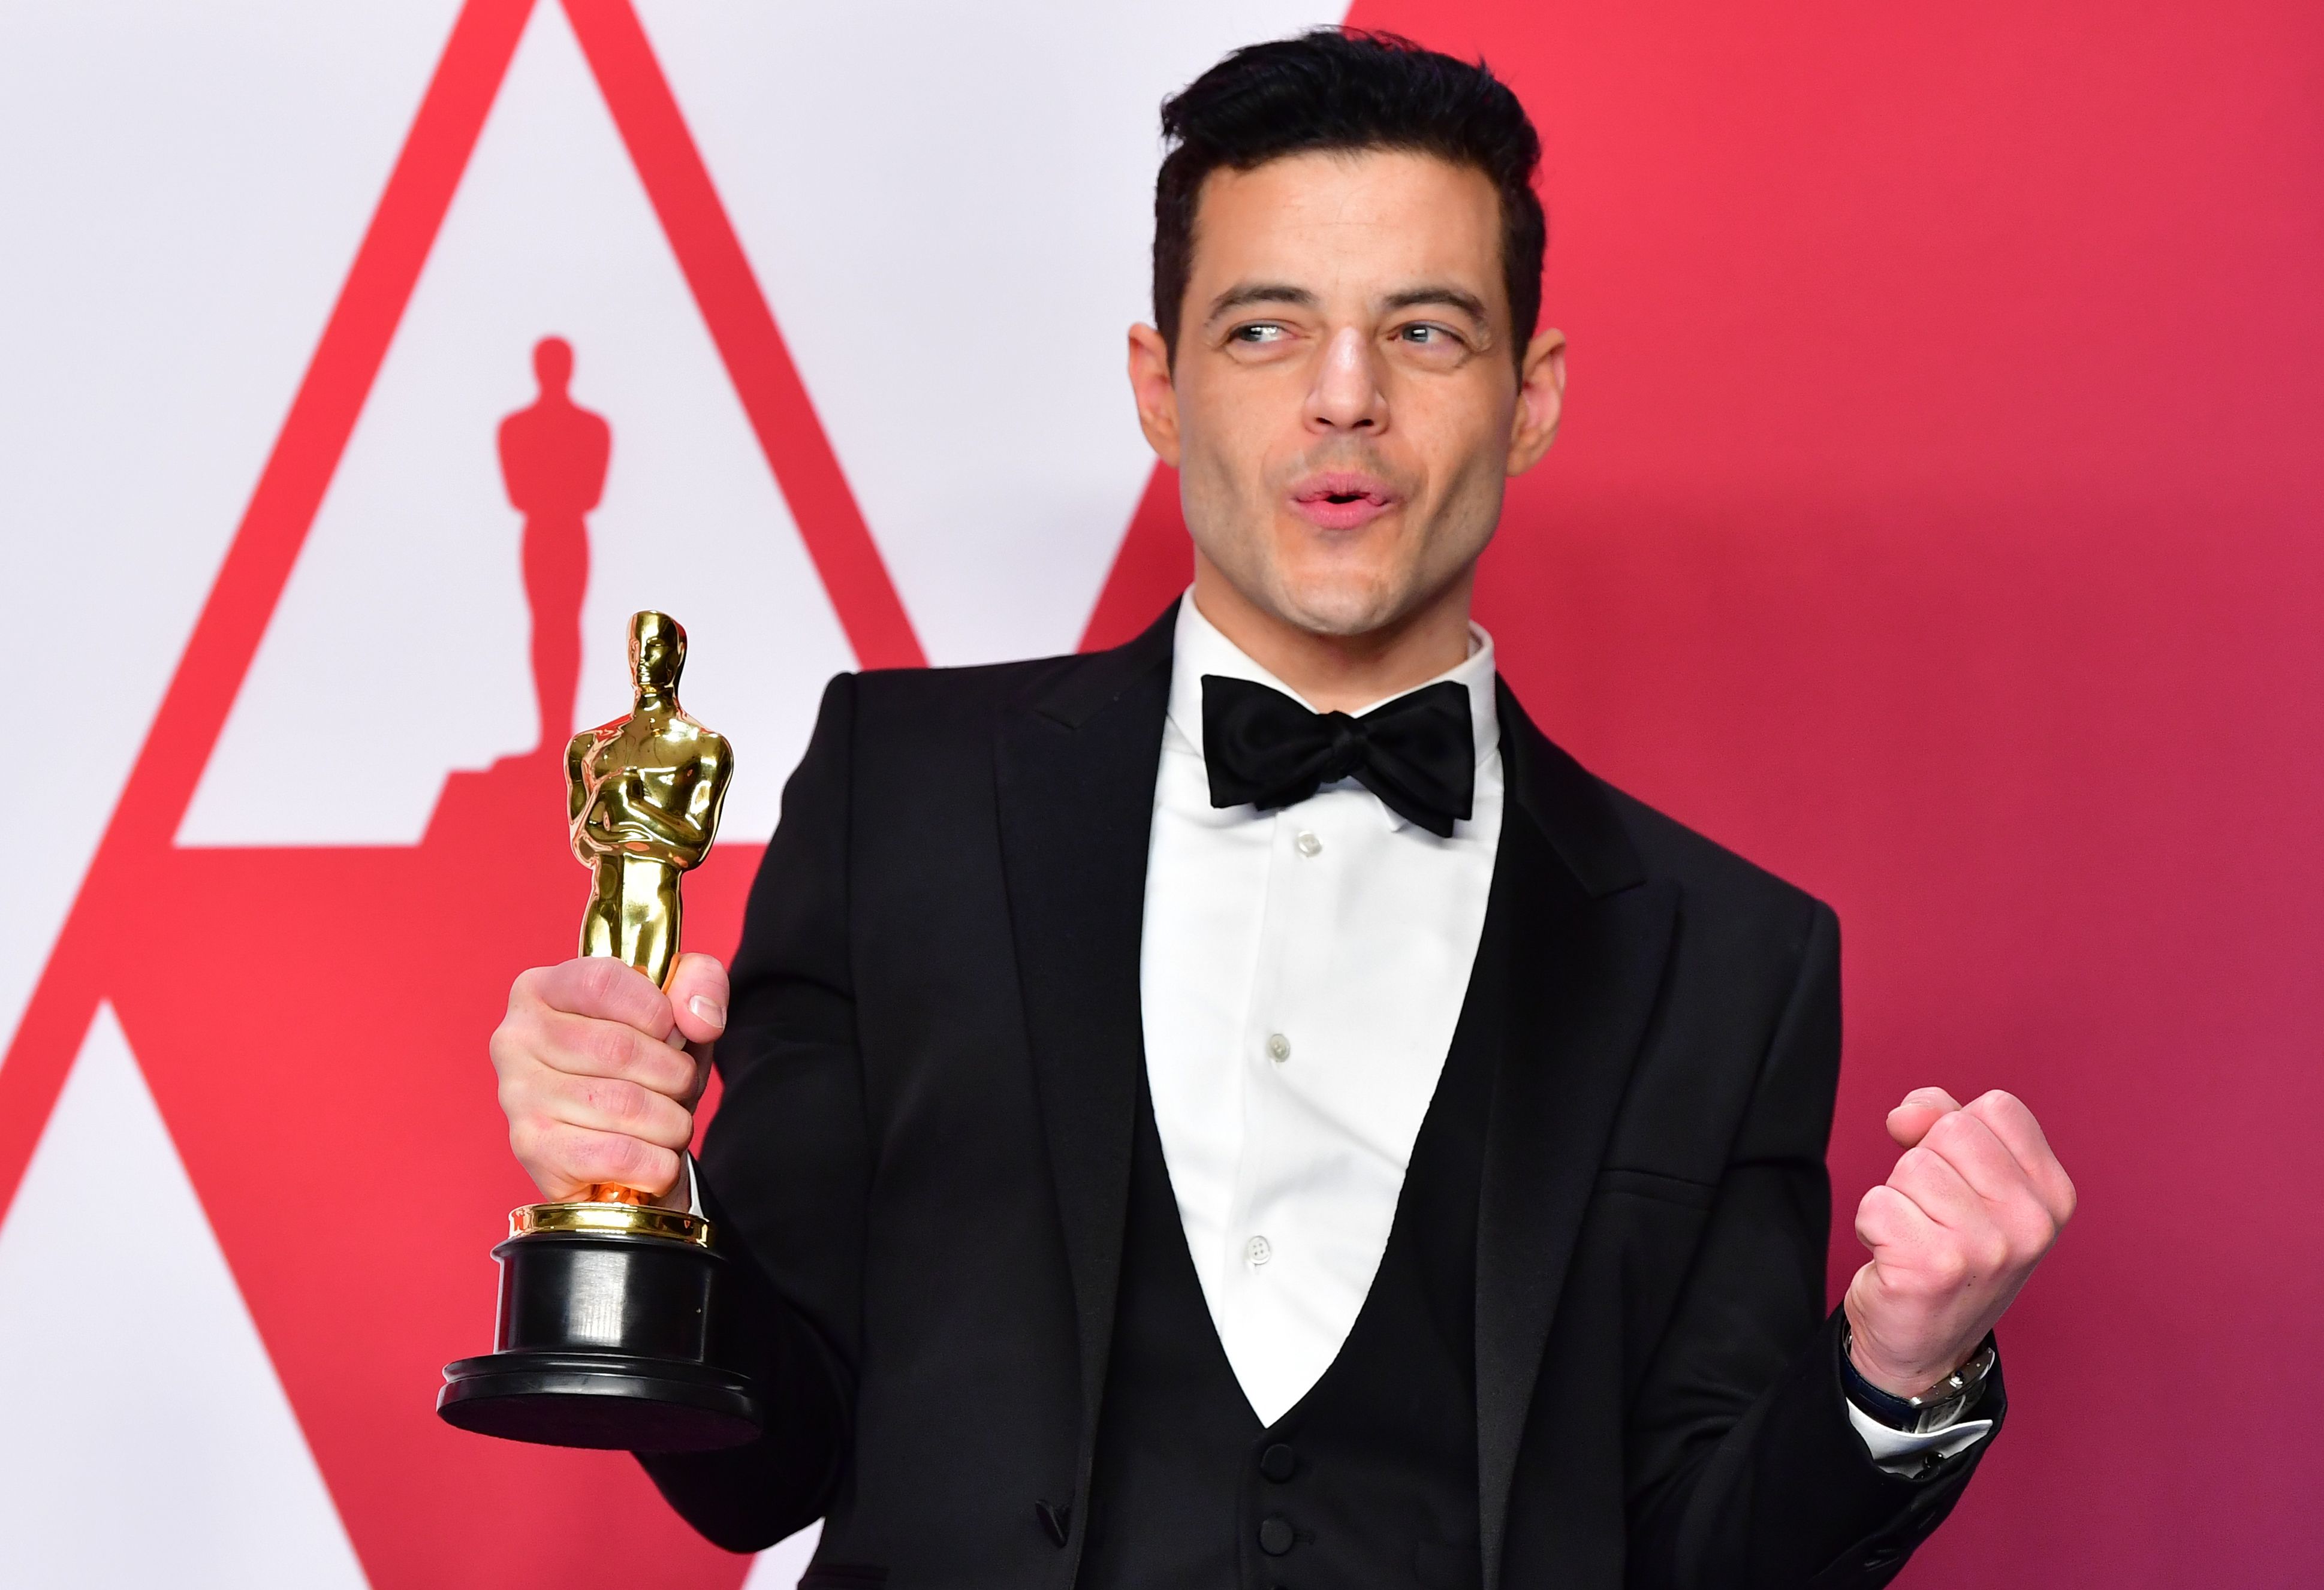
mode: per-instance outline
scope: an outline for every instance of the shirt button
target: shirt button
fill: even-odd
[[[1287,1520],[1278,1515],[1268,1517],[1259,1526],[1258,1535],[1261,1550],[1271,1556],[1283,1556],[1292,1549],[1295,1541],[1295,1531]]]
[[[1296,834],[1295,843],[1297,850],[1303,857],[1312,858],[1319,854],[1323,847],[1319,837],[1310,831],[1301,831]]]
[[[1246,1253],[1249,1262],[1255,1266],[1262,1266],[1268,1263],[1272,1255],[1272,1247],[1268,1238],[1261,1235],[1251,1236],[1246,1245]]]
[[[1286,1062],[1291,1052],[1291,1044],[1284,1034],[1277,1033],[1269,1035],[1266,1042],[1267,1053],[1277,1062]]]
[[[1269,1481],[1280,1484],[1290,1479],[1296,1468],[1296,1455],[1288,1445],[1278,1443],[1268,1446],[1260,1457],[1259,1466],[1262,1475]]]

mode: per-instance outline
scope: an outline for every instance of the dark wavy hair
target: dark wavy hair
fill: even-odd
[[[1538,318],[1547,224],[1534,183],[1540,155],[1540,138],[1515,94],[1480,61],[1470,64],[1389,33],[1327,27],[1235,51],[1163,104],[1160,118],[1167,152],[1156,184],[1152,272],[1155,322],[1174,356],[1192,257],[1196,205],[1204,180],[1216,169],[1248,170],[1281,157],[1311,152],[1384,150],[1425,153],[1480,172],[1493,183],[1500,202],[1502,271],[1519,361]]]

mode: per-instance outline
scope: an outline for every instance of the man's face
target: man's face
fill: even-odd
[[[1555,333],[1538,338],[1521,382],[1501,271],[1499,197],[1482,173],[1422,154],[1367,152],[1301,155],[1209,176],[1200,195],[1190,275],[1173,368],[1157,377],[1158,340],[1151,332],[1144,373],[1135,346],[1131,366],[1149,439],[1180,471],[1188,525],[1198,548],[1247,600],[1311,633],[1353,636],[1390,627],[1466,577],[1498,521],[1506,476],[1534,463],[1554,435],[1563,356]]]

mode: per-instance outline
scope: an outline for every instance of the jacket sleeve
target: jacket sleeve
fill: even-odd
[[[1840,1374],[1840,1317],[1822,1303],[1831,1196],[1824,1160],[1837,1089],[1840,1044],[1838,923],[1829,907],[1815,904],[1796,980],[1768,1050],[1692,1269],[1630,1414],[1628,1582],[1643,1590],[1866,1590],[1888,1583],[1956,1503],[1991,1438],[1907,1479],[1878,1468],[1849,1421]],[[1997,1370],[1975,1413],[1999,1421],[2006,1397]]]
[[[728,1025],[715,1055],[724,1093],[705,1136],[698,1163],[701,1195],[735,1282],[724,1325],[741,1366],[752,1372],[767,1416],[766,1434],[754,1443],[719,1453],[639,1456],[665,1498],[706,1538],[733,1551],[761,1549],[825,1514],[844,1473],[859,1359],[862,1250],[869,1159],[851,962],[848,869],[855,680],[842,675],[827,687],[807,750],[785,789],[780,822],[756,875],[733,970]]]

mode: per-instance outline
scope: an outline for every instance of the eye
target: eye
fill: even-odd
[[[1288,335],[1286,328],[1277,323],[1258,322],[1237,326],[1229,332],[1229,341],[1250,345],[1265,345],[1279,342]]]
[[[1434,323],[1412,323],[1397,328],[1396,335],[1397,339],[1408,345],[1425,347],[1446,347],[1457,345],[1460,340],[1449,327]]]

